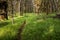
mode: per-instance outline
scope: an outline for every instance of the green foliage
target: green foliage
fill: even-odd
[[[32,18],[30,22],[26,25],[22,33],[22,40],[59,40],[60,39],[59,35],[60,37],[60,30],[59,32],[60,28],[59,25],[60,27],[59,23],[60,24],[59,20],[60,20],[60,19],[52,19],[54,18],[50,17],[46,18],[46,15],[42,15],[44,14],[36,16],[34,17],[36,18],[33,18],[32,15],[29,19],[32,17]],[[50,14],[52,15],[47,15],[50,16],[55,16],[55,14]],[[45,19],[44,20],[44,18],[45,18]]]
[[[19,28],[21,24],[24,20],[23,18],[18,19],[20,18],[14,20],[14,24],[12,25],[10,20],[1,22],[0,23],[1,27],[0,25],[0,40],[14,40],[17,33],[18,29]]]
[[[42,15],[29,14],[27,14],[23,16],[15,19],[14,22],[14,24],[12,25],[10,20],[4,21],[5,22],[0,22],[0,26],[1,24],[0,29],[0,40],[15,40],[18,30],[23,21],[26,20],[27,22],[26,26],[24,28],[22,33],[21,34],[22,40],[59,40],[60,38],[60,19],[55,19],[48,17],[50,18],[46,18],[46,15],[40,14]],[[49,16],[49,15],[48,14],[48,16]],[[53,16],[54,16],[54,15],[53,14]],[[44,20],[44,18],[45,18],[45,19]]]

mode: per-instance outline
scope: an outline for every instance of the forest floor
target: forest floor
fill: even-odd
[[[23,22],[25,19],[27,23],[26,24],[21,34],[22,40],[59,40],[60,38],[60,19],[56,18],[49,17],[51,16],[55,16],[55,14],[51,14],[47,15],[43,14],[38,15],[32,14],[26,14],[26,15],[19,17],[14,18],[14,23],[13,25],[11,20],[7,20],[2,22],[1,20],[0,25],[0,40],[15,40],[16,36],[18,32],[18,30]]]

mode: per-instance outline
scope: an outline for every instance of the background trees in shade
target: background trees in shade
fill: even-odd
[[[60,8],[59,9],[60,2],[59,4],[60,1],[58,0],[42,0],[41,7],[42,12],[46,12],[47,14],[50,13],[54,12],[58,12]]]
[[[11,1],[13,1],[13,14],[16,15],[18,14],[18,15],[20,14],[20,15],[23,15],[23,13],[33,13],[34,12],[34,13],[37,13],[37,14],[41,12],[44,12],[48,14],[53,12],[58,12],[60,10],[60,0],[6,0],[7,3],[8,5],[8,10],[7,11],[8,11],[8,16],[11,16],[12,14],[11,14],[12,13],[12,6],[11,6]],[[3,2],[4,0],[2,0]],[[18,14],[18,13],[20,13]],[[0,0],[1,1],[1,0]]]

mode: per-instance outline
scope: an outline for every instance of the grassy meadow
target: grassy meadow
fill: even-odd
[[[55,16],[55,14],[48,14],[50,15],[42,14],[38,15],[31,13],[32,14],[27,14],[20,17],[15,17],[14,20],[14,24],[12,24],[11,20],[0,21],[0,40],[15,40],[16,38],[17,32],[18,34],[18,29],[19,29],[24,20],[26,20],[26,24],[21,34],[21,36],[22,40],[59,40],[60,38],[60,19],[58,18],[54,18],[50,16]]]

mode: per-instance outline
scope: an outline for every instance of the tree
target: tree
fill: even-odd
[[[1,1],[0,5],[1,15],[5,16],[3,17],[6,18],[8,21],[8,12],[7,14],[8,3],[5,1]]]
[[[22,16],[24,12],[24,4],[25,0],[20,0],[20,15]]]
[[[42,12],[46,12],[47,14],[48,16],[48,14],[53,12],[57,12],[59,8],[58,6],[59,4],[59,0],[42,0],[41,7]]]
[[[3,1],[3,5],[5,6],[4,10],[5,12],[5,17],[8,21],[8,11],[7,13],[8,3],[5,1]]]
[[[32,0],[33,4],[33,12],[39,14],[40,12],[40,8],[42,0]]]
[[[13,12],[14,14],[13,9],[14,9],[13,6],[13,1],[11,0],[11,4],[12,10],[12,24],[14,23],[14,19]]]

